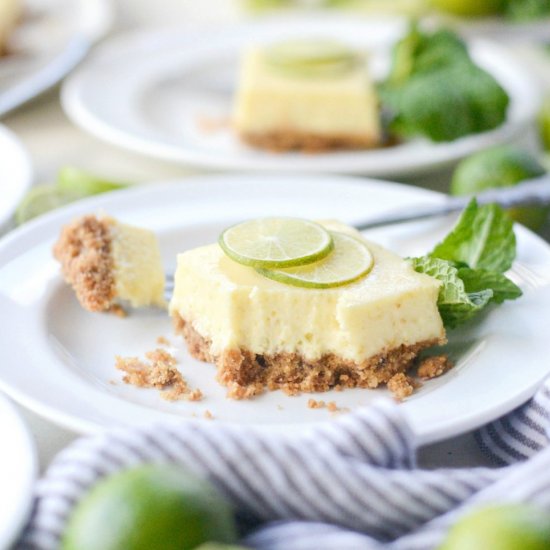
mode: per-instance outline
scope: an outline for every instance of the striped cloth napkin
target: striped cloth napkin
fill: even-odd
[[[56,550],[70,510],[98,479],[127,467],[143,463],[176,463],[208,479],[235,505],[243,535],[242,545],[265,550],[381,549],[408,550],[437,548],[452,523],[471,508],[493,502],[529,502],[550,510],[550,450],[546,433],[550,426],[550,384],[549,380],[529,403],[475,433],[478,443],[501,468],[422,470],[415,467],[415,439],[398,405],[387,400],[298,434],[272,434],[258,429],[203,423],[162,424],[140,429],[119,429],[80,439],[59,454],[37,485],[34,510],[17,548],[39,550]]]

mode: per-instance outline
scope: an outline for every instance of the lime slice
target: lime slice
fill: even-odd
[[[34,187],[26,194],[18,206],[15,213],[15,220],[18,225],[22,224],[36,217],[49,211],[72,202],[81,198],[80,194],[73,192],[60,190],[56,185],[47,184]]]
[[[274,269],[256,268],[261,275],[279,282],[295,286],[310,288],[329,288],[342,286],[355,281],[366,275],[372,269],[374,262],[372,254],[365,243],[356,238],[343,233],[335,232],[330,232],[334,242],[334,249],[332,253],[320,261],[304,266],[287,269]]]
[[[266,50],[266,60],[272,66],[284,72],[301,76],[333,76],[350,70],[358,63],[358,55],[345,45],[333,40],[323,39],[303,39],[301,40],[291,40],[273,45]]]
[[[328,231],[318,224],[314,222],[297,218],[262,218],[248,221],[231,227],[222,233],[219,239],[219,243],[224,252],[233,260],[247,266],[267,268],[296,266],[311,263],[321,259],[328,255],[333,247],[332,239]]]
[[[127,187],[127,184],[113,182],[102,179],[85,171],[69,166],[63,168],[59,171],[57,183],[59,188],[63,191],[78,193],[83,197],[120,189]]]

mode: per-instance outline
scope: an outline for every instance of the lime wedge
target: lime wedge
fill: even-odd
[[[23,197],[16,210],[15,215],[15,220],[18,225],[22,224],[36,217],[49,211],[79,199],[81,195],[73,192],[60,190],[57,185],[53,185],[47,184],[34,187]]]
[[[261,275],[279,282],[295,286],[310,288],[331,288],[346,285],[363,277],[371,270],[374,264],[374,259],[366,244],[356,238],[343,233],[335,232],[330,232],[334,242],[334,251],[325,258],[312,264],[288,269],[274,269],[256,268]]]
[[[272,45],[266,51],[266,60],[273,67],[287,73],[300,76],[334,76],[352,69],[358,63],[358,57],[356,53],[345,45],[333,40],[325,39],[303,39],[299,40],[291,40]]]
[[[127,184],[113,182],[105,180],[75,167],[68,166],[61,169],[58,174],[58,178],[57,182],[59,189],[80,194],[83,197],[120,189],[127,187]]]
[[[311,263],[321,259],[328,255],[333,247],[332,239],[328,231],[315,222],[296,218],[263,218],[248,221],[231,227],[222,233],[219,239],[219,243],[224,252],[233,260],[247,266],[267,268],[296,266]]]

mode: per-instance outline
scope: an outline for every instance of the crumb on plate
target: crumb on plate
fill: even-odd
[[[145,354],[146,361],[142,360],[137,357],[127,357],[115,356],[115,367],[124,372],[123,381],[128,384],[143,388],[155,388],[161,390],[161,398],[171,401],[186,399],[192,401],[198,401],[202,399],[203,395],[199,389],[191,390],[187,382],[176,366],[177,359],[165,350],[158,348]]]
[[[422,360],[421,361],[417,371],[418,377],[425,379],[431,379],[440,376],[450,370],[454,366],[447,355],[439,355],[437,356],[433,356],[427,357]]]
[[[408,376],[403,373],[398,373],[393,376],[387,383],[387,387],[391,392],[396,400],[400,401],[404,399],[412,394],[414,390],[416,385],[412,379]]]

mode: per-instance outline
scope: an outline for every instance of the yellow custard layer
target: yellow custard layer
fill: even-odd
[[[237,131],[244,135],[259,135],[269,133],[295,133],[311,135],[359,138],[374,143],[380,141],[380,128],[378,99],[365,65],[361,63],[345,72],[325,77],[312,77],[288,75],[274,68],[266,61],[264,51],[259,48],[253,48],[246,53],[242,65],[238,92],[234,112],[234,123]]]
[[[119,299],[129,301],[133,307],[139,307],[151,305],[165,306],[164,293],[165,280],[160,252],[157,238],[153,232],[140,228],[120,223],[110,218],[111,238],[111,250],[113,261],[115,289],[116,295]]]

